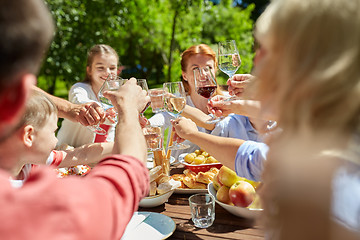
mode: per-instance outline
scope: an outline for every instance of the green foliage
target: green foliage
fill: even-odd
[[[236,40],[242,59],[242,66],[238,72],[251,72],[253,53],[252,21],[249,17],[255,6],[249,5],[245,10],[238,7],[233,8],[230,1],[223,1],[218,6],[207,0],[145,0],[129,1],[125,0],[46,0],[56,22],[57,30],[40,74],[40,86],[48,92],[63,95],[64,91],[55,91],[57,87],[68,88],[76,81],[81,81],[84,77],[87,52],[94,44],[103,43],[112,46],[119,54],[121,64],[126,68],[122,76],[126,78],[133,76],[148,79],[150,87],[160,85],[166,81],[178,81],[181,75],[180,62],[180,53],[193,44],[205,43],[217,50],[216,43],[221,40],[230,39]]]

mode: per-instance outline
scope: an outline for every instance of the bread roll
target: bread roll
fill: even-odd
[[[156,195],[157,189],[157,185],[156,181],[152,181],[151,183],[150,181],[150,187],[149,196],[153,196]]]
[[[159,166],[152,168],[149,172],[150,178],[150,182],[154,181],[155,180],[159,177],[162,172],[162,167],[160,166]]]

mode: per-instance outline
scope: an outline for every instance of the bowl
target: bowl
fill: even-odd
[[[160,195],[156,195],[143,198],[140,202],[139,205],[141,207],[150,208],[159,206],[166,202],[170,196],[174,193],[175,189],[174,189]]]
[[[185,163],[184,157],[189,153],[185,153],[180,155],[179,156],[179,162],[185,166],[185,168],[186,168],[196,173],[201,172],[205,172],[209,170],[213,167],[215,167],[219,169],[223,166],[221,163],[217,163],[203,164],[194,165],[196,164],[190,164],[186,162]]]
[[[215,199],[216,203],[217,203],[227,211],[232,214],[239,217],[250,218],[252,219],[258,217],[261,213],[263,210],[264,209],[260,209],[246,208],[234,206],[227,204],[221,202],[217,200],[216,195],[216,191],[214,187],[213,188],[213,183],[209,183],[211,184],[208,184],[208,190],[209,194],[213,196]]]

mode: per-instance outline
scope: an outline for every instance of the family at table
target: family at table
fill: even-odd
[[[0,201],[2,206],[0,236],[5,239],[121,239],[126,227],[139,205],[140,200],[148,195],[150,182],[146,161],[148,151],[143,129],[149,126],[162,126],[170,128],[168,147],[184,144],[182,148],[171,150],[172,157],[201,148],[235,171],[238,176],[262,183],[259,193],[264,210],[260,218],[268,239],[359,239],[360,233],[360,0],[347,1],[335,0],[273,0],[256,22],[254,32],[259,47],[256,51],[253,74],[229,74],[228,91],[222,92],[215,78],[219,62],[215,52],[206,43],[189,46],[181,55],[181,82],[175,83],[181,90],[180,98],[172,91],[165,105],[171,105],[172,109],[160,109],[148,120],[142,114],[148,106],[157,102],[149,96],[147,86],[139,86],[139,79],[121,80],[121,88],[103,91],[103,85],[118,73],[119,56],[111,46],[99,43],[88,50],[85,80],[74,84],[69,91],[69,101],[51,95],[36,87],[36,76],[54,34],[54,22],[43,0],[3,0],[0,12],[0,60]],[[56,176],[54,168],[69,167],[77,165],[90,165],[93,169],[83,177],[71,176],[61,179]],[[215,83],[210,87],[200,89],[197,72],[207,74]],[[56,137],[58,118],[65,118]],[[103,101],[109,101],[111,108],[105,110]],[[233,58],[234,64],[240,64],[240,58]]]

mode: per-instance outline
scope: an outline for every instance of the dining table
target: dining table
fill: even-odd
[[[188,198],[193,194],[180,194],[175,191],[165,203],[159,206],[150,208],[139,207],[138,211],[143,211],[159,213],[163,214],[171,218],[176,223],[176,228],[172,235],[167,239],[179,239],[183,240],[198,239],[238,239],[255,240],[264,239],[264,232],[263,228],[257,219],[250,219],[236,216],[226,211],[226,210],[216,203],[215,208],[215,220],[211,226],[207,228],[199,228],[195,227],[192,221]],[[183,165],[179,165],[171,167],[170,175],[184,171]]]

